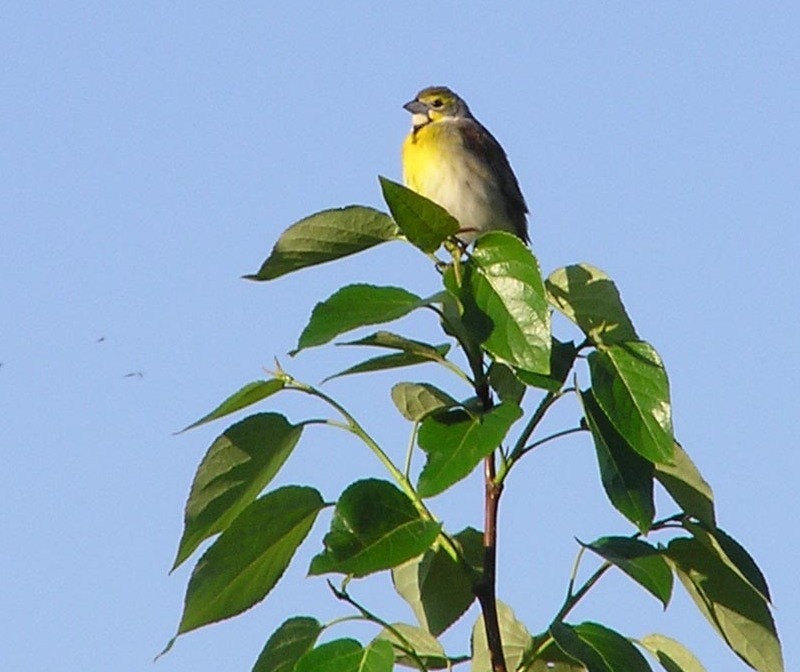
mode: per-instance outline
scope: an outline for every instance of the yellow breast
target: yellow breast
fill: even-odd
[[[499,190],[490,169],[466,148],[458,128],[455,124],[443,121],[428,124],[411,132],[404,141],[402,153],[404,181],[408,187],[439,204],[451,213],[467,231],[458,237],[468,241],[478,232],[498,228],[513,230],[509,222],[504,221]]]

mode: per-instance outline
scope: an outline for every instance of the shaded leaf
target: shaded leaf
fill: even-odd
[[[649,544],[643,541],[626,537],[602,537],[584,546],[615,565],[659,600],[666,609],[671,596],[673,584],[673,576],[670,567],[659,551]]]
[[[519,369],[545,375],[550,373],[550,350],[551,346],[550,315],[537,260],[519,238],[509,233],[493,231],[482,235],[475,243],[469,262],[463,266],[464,275],[462,288],[459,295],[464,305],[463,321],[494,359]]]
[[[361,206],[350,206],[343,208],[326,210],[307,217],[292,225],[281,234],[270,255],[255,274],[245,276],[246,280],[269,280],[300,269],[345,257],[398,237],[397,227],[389,216],[372,208]]]
[[[315,575],[333,572],[363,576],[378,571],[391,568],[422,553],[429,548],[438,535],[441,525],[433,521],[423,519],[409,498],[391,483],[375,479],[366,479],[351,484],[342,494],[336,505],[330,530],[324,539],[325,550],[313,558],[309,573]]]
[[[723,638],[731,649],[752,667],[760,672],[782,672],[784,668],[780,644],[772,617],[764,599],[716,554],[695,538],[678,538],[671,541],[667,548],[667,554],[684,586],[702,613]]]
[[[685,513],[696,518],[708,526],[713,528],[716,524],[712,490],[680,444],[676,442],[674,446],[672,463],[661,463],[655,465],[655,477],[663,486]]]
[[[743,546],[720,528],[708,528],[685,520],[683,525],[694,537],[710,550],[752,588],[761,595],[764,600],[771,603],[771,597],[765,577],[752,557]]]
[[[587,668],[582,664],[562,651],[548,632],[533,636],[533,642],[526,652],[520,669],[524,672],[584,672]]]
[[[436,545],[421,556],[412,559],[392,569],[392,577],[395,588],[411,607],[421,626],[434,635],[438,636],[458,620],[474,601],[473,580],[458,561],[454,560],[441,546]],[[454,536],[454,540],[459,546],[475,578],[481,575],[483,559],[482,533],[471,528],[467,528]]]
[[[439,362],[444,361],[444,357],[450,349],[450,343],[434,345],[414,340],[386,331],[379,331],[360,339],[337,344],[351,346],[371,346],[398,350]]]
[[[675,640],[659,634],[651,634],[639,640],[640,644],[653,654],[658,660],[662,667],[668,672],[707,672],[704,667],[689,650]]]
[[[285,381],[278,379],[270,379],[251,382],[243,387],[224,401],[215,409],[195,422],[180,431],[184,432],[235,412],[258,402],[270,396],[285,387]]]
[[[178,634],[239,614],[262,600],[282,576],[297,548],[309,532],[319,512],[325,505],[319,493],[311,487],[286,486],[257,499],[244,509],[200,559],[190,578]]]
[[[497,394],[501,401],[508,401],[518,405],[520,404],[525,392],[525,384],[520,381],[509,366],[498,362],[492,362],[487,373],[491,387]]]
[[[551,342],[550,373],[546,375],[520,370],[516,371],[518,379],[527,385],[555,392],[562,387],[574,363],[577,352],[577,349],[572,341],[564,343],[552,337]]]
[[[190,556],[203,540],[226,529],[245,507],[251,503],[272,479],[284,463],[298,442],[302,432],[302,427],[290,424],[283,415],[271,413],[264,413],[250,416],[226,429],[213,443],[199,465],[192,484],[184,515],[184,529],[173,567],[174,569]]]
[[[443,647],[435,637],[429,632],[417,627],[402,623],[393,623],[392,628],[403,638],[401,639],[390,630],[385,629],[378,635],[376,639],[388,641],[393,647],[395,662],[405,666],[417,669],[422,669],[419,664],[409,650],[415,652],[416,656],[421,659],[427,669],[444,669],[448,667],[448,659]]]
[[[588,264],[582,263],[558,269],[551,274],[545,282],[550,303],[575,323],[593,343],[609,345],[639,340],[632,323],[626,312],[615,284],[604,272]]]
[[[584,664],[589,672],[652,672],[652,669],[643,656],[628,639],[616,632],[598,623],[585,622],[574,626],[564,623],[555,623],[551,625],[549,631],[560,648],[570,656]]]
[[[368,359],[324,379],[323,382],[327,382],[333,379],[356,374],[373,372],[411,366],[419,364],[430,363],[432,360],[428,357],[420,356],[412,353],[400,352]]]
[[[506,604],[497,600],[497,613],[504,657],[508,670],[516,670],[521,663],[526,652],[532,644],[532,638],[524,624],[517,620],[513,610]],[[472,636],[472,656],[471,672],[492,672],[491,662],[487,642],[483,617],[482,613],[473,627]]]
[[[296,665],[294,672],[392,672],[394,661],[392,646],[388,642],[380,640],[374,642],[364,649],[357,640],[350,639],[339,639],[321,645],[304,655]]]
[[[287,620],[271,635],[253,667],[251,672],[292,672],[300,658],[312,649],[323,629],[321,624],[315,619],[310,617],[294,617]]]
[[[427,453],[428,459],[419,477],[418,490],[421,497],[430,497],[440,493],[469,474],[481,460],[499,446],[513,423],[522,415],[521,409],[513,403],[504,402],[482,415],[472,415],[463,410],[447,411],[428,416],[422,422],[418,435],[418,444]]]
[[[295,354],[303,349],[327,343],[338,335],[363,326],[392,321],[405,315],[426,303],[423,299],[399,287],[381,287],[365,284],[354,284],[341,288],[325,301],[317,304],[313,310],[309,322],[301,334],[297,348],[290,354]]]
[[[581,392],[581,398],[587,423],[593,436],[603,488],[614,507],[643,532],[649,531],[655,512],[655,507],[653,499],[653,465],[631,449],[626,442],[616,431],[598,405],[591,390]]]
[[[392,387],[391,394],[392,399],[400,413],[407,419],[414,422],[420,421],[426,416],[435,411],[457,406],[458,402],[445,392],[428,383],[417,383],[401,382]]]
[[[651,345],[640,341],[611,346],[604,350],[592,352],[588,357],[594,396],[607,417],[630,447],[647,459],[655,463],[672,462],[674,441],[668,380],[662,361]]]
[[[425,252],[430,253],[436,251],[444,240],[458,232],[460,228],[458,221],[443,207],[410,189],[383,177],[379,177],[384,198],[398,227],[410,242]]]

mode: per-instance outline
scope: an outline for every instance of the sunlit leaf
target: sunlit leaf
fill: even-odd
[[[521,409],[513,403],[505,402],[483,414],[470,414],[464,410],[447,411],[430,415],[423,420],[418,435],[418,444],[427,453],[428,459],[419,477],[418,491],[421,497],[431,497],[444,491],[450,486],[468,475],[481,460],[499,446],[512,425],[522,414]]]
[[[545,375],[550,374],[550,350],[551,346],[550,313],[537,260],[517,236],[503,232],[495,231],[483,235],[475,243],[469,263],[463,266],[464,277],[460,297],[464,305],[463,321],[495,360],[519,369]]]
[[[325,550],[312,560],[309,572],[315,575],[333,572],[363,576],[378,571],[391,568],[424,552],[435,540],[441,527],[439,523],[422,518],[410,499],[390,482],[374,479],[366,479],[351,484],[342,494],[336,505],[330,530],[324,539]]]
[[[403,623],[395,623],[391,625],[395,633],[386,628],[378,635],[377,639],[384,640],[392,644],[396,663],[412,668],[421,669],[416,659],[420,659],[427,669],[444,669],[448,667],[448,659],[442,645],[431,633],[426,630]],[[414,652],[416,658],[410,652]]]
[[[589,357],[593,394],[609,420],[631,447],[645,458],[655,463],[672,462],[674,441],[668,380],[662,361],[652,346],[644,342],[629,342],[592,352]]]
[[[364,326],[393,321],[426,304],[425,300],[399,287],[381,287],[364,284],[354,284],[341,288],[325,301],[317,304],[313,310],[309,322],[301,334],[297,348],[290,354],[295,354],[303,349],[327,343],[340,334]]]
[[[615,565],[659,600],[666,609],[671,596],[673,584],[673,574],[668,564],[659,551],[649,544],[641,540],[624,537],[602,537],[584,546],[609,562]]]
[[[230,427],[214,441],[201,462],[195,475],[185,510],[183,532],[173,569],[189,557],[203,540],[225,529],[247,505],[251,503],[273,478],[291,453],[300,438],[302,427],[290,424],[283,415],[271,413],[253,415]]]
[[[752,667],[760,672],[783,672],[784,668],[780,644],[773,619],[765,600],[715,553],[695,538],[678,538],[671,541],[667,548],[667,553],[682,583],[702,613],[727,643],[729,647]]]
[[[271,635],[253,667],[251,672],[292,672],[300,658],[312,649],[323,629],[321,624],[315,619],[310,617],[294,617],[287,620]]]
[[[432,412],[456,406],[458,402],[445,392],[428,383],[419,383],[401,382],[392,387],[391,394],[392,399],[400,413],[407,419],[414,422],[420,421]]]
[[[582,263],[555,270],[546,280],[549,302],[579,326],[584,333],[596,344],[610,345],[639,339],[622,303],[619,293],[613,281],[602,271],[588,264]]]
[[[653,654],[658,660],[662,667],[668,672],[706,672],[706,670],[693,654],[680,643],[663,635],[651,634],[639,639],[640,644]]]
[[[278,379],[270,379],[251,382],[243,387],[224,401],[215,409],[195,422],[181,430],[181,433],[230,414],[254,404],[270,396],[285,387],[285,381]]]
[[[381,176],[379,179],[384,197],[398,227],[410,242],[425,252],[431,253],[437,250],[444,240],[458,232],[460,226],[457,220],[438,204],[408,188]]]
[[[672,497],[685,513],[696,518],[708,526],[713,528],[715,524],[714,498],[710,485],[705,481],[700,473],[680,444],[676,442],[673,449],[673,458],[672,463],[661,463],[655,465],[655,477]]]
[[[252,280],[269,280],[300,269],[345,257],[398,237],[398,230],[393,220],[386,214],[365,206],[351,206],[343,208],[326,210],[304,218],[284,231],[267,259],[256,274],[244,276]]]
[[[295,552],[310,530],[319,512],[325,505],[319,493],[313,488],[297,486],[286,486],[257,499],[242,511],[239,515],[199,560],[190,578],[178,634],[239,614],[262,600],[271,590],[283,574]]]
[[[585,417],[594,441],[603,488],[614,507],[643,532],[649,531],[655,512],[653,496],[653,464],[632,450],[611,424],[595,400],[591,390],[580,392]]]
[[[497,600],[497,613],[504,657],[508,670],[516,670],[522,661],[527,649],[532,645],[532,638],[524,624],[517,619],[512,609],[504,603]],[[487,642],[483,615],[481,614],[473,627],[472,636],[472,659],[471,672],[492,672],[491,660]]]

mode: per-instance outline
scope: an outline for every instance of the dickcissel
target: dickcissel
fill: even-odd
[[[528,210],[517,180],[503,148],[487,129],[472,115],[465,101],[447,87],[436,86],[423,89],[403,107],[412,114],[412,128],[404,142],[402,152],[403,174],[406,186],[442,206],[460,222],[461,229],[457,236],[464,243],[470,243],[481,233],[492,230],[504,230],[515,234],[529,243],[526,216]]]

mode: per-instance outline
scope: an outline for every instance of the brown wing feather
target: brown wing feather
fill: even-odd
[[[516,177],[511,167],[506,154],[502,147],[492,134],[475,119],[464,119],[462,123],[462,136],[465,148],[472,153],[487,160],[496,178],[507,209],[507,217],[513,224],[517,235],[526,243],[530,242],[527,227],[526,215],[528,210],[525,200]]]

